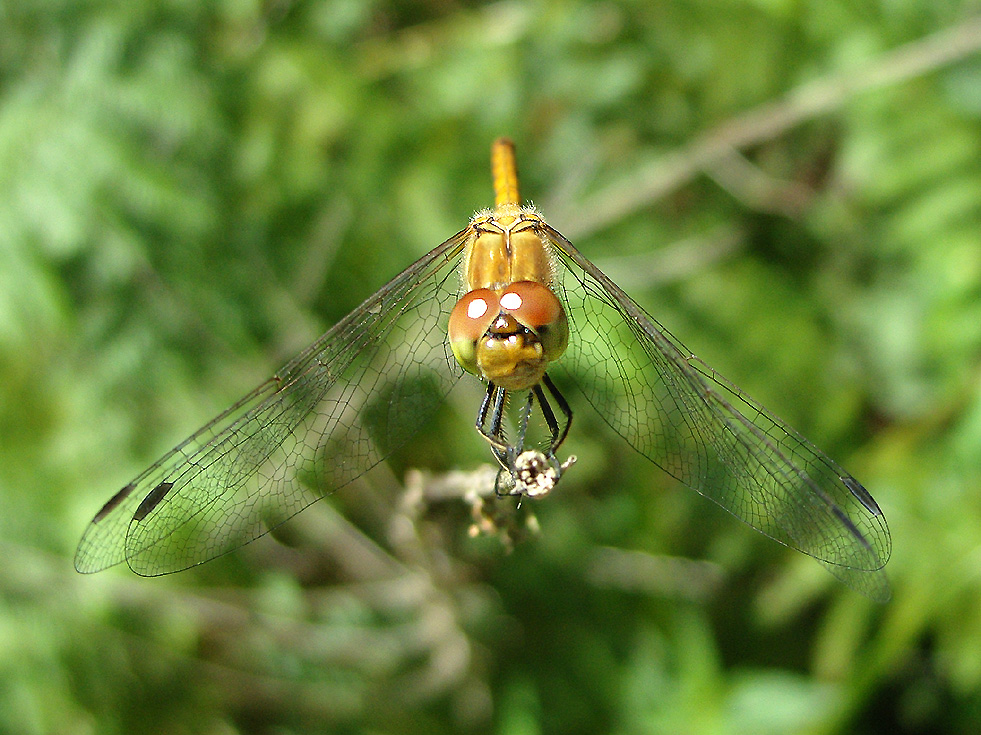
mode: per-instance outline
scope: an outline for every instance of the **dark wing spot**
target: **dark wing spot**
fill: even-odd
[[[152,489],[139,505],[134,515],[134,521],[142,521],[163,499],[173,486],[172,482],[162,482]]]
[[[135,484],[131,483],[125,486],[109,499],[95,516],[92,523],[97,523],[105,517],[131,493],[135,487]]]
[[[843,483],[867,510],[875,516],[879,516],[883,513],[876,502],[866,488],[853,477],[849,475],[840,478]]]

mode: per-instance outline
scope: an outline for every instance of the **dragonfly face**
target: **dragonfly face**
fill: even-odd
[[[474,217],[468,226],[402,272],[266,382],[126,484],[98,512],[82,537],[74,562],[80,572],[94,572],[124,561],[138,574],[164,574],[202,563],[254,540],[315,501],[358,478],[408,440],[429,418],[466,371],[488,383],[475,423],[501,467],[497,485],[500,493],[540,496],[550,492],[574,458],[561,462],[555,456],[570,432],[572,409],[549,376],[559,374],[627,443],[657,466],[768,536],[815,558],[844,583],[878,601],[890,596],[883,568],[891,553],[891,537],[882,511],[862,484],[797,433],[703,363],[531,208],[519,206],[513,146],[502,139],[491,149],[497,206]],[[504,413],[509,393],[524,396],[513,440],[506,438]],[[533,445],[527,432],[532,416],[542,419],[548,437]]]

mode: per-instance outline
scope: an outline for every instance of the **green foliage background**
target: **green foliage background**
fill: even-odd
[[[0,731],[24,733],[779,733],[975,733],[981,726],[981,112],[981,21],[977,2],[918,0],[891,2],[501,0],[494,3],[340,0],[322,2],[13,0],[0,8]],[[701,356],[860,477],[884,508],[893,532],[893,601],[880,607],[841,587],[813,561],[769,542],[639,459],[583,409],[567,446],[581,461],[537,512],[541,533],[508,552],[497,538],[468,538],[468,508],[454,500],[409,514],[403,487],[407,468],[475,470],[489,455],[472,430],[473,406],[454,403],[408,453],[296,519],[286,546],[268,538],[192,572],[146,580],[121,570],[81,578],[71,567],[74,545],[92,515],[117,487],[261,380],[410,262],[457,230],[490,200],[487,149],[501,133],[516,139],[524,189],[555,225]]]

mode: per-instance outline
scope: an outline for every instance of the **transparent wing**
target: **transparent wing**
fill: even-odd
[[[820,561],[841,581],[875,600],[885,600],[890,594],[883,567],[891,554],[891,540],[885,517],[865,487],[797,433],[693,355],[553,228],[545,229],[564,267],[557,289],[564,292],[572,336],[568,350],[556,368],[566,367],[598,413],[635,449],[671,475],[763,533]]]
[[[406,269],[262,385],[156,462],[108,501],[87,528],[76,552],[75,565],[79,572],[94,572],[124,561],[138,574],[155,575],[178,571],[206,561],[252,541],[322,497],[357,478],[402,444],[431,416],[463,372],[449,350],[444,328],[460,290],[455,263],[470,233],[468,227]]]

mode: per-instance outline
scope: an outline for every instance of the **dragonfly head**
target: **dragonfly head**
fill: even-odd
[[[536,385],[545,373],[548,363],[560,357],[567,347],[569,334],[567,318],[560,301],[545,285],[531,281],[521,281],[496,290],[483,288],[470,291],[455,306],[449,320],[449,338],[454,355],[464,369],[509,390],[522,390]]]

